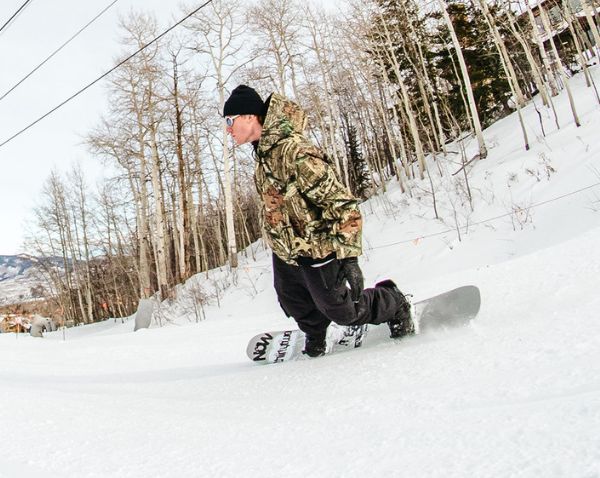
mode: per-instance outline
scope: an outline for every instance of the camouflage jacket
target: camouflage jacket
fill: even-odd
[[[305,138],[306,115],[300,106],[275,93],[271,97],[260,140],[256,148],[255,184],[262,199],[262,224],[266,239],[275,254],[287,263],[295,264],[298,257],[317,259],[336,253],[338,258],[353,257],[362,254],[361,239],[362,222],[357,200],[339,180],[335,170],[328,161],[324,153]]]

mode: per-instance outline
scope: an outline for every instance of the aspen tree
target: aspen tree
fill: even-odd
[[[298,49],[300,42],[299,32],[300,28],[298,21],[301,14],[297,1],[292,0],[264,0],[249,9],[249,15],[257,45],[254,56],[262,58],[267,61],[267,68],[261,68],[261,75],[273,75],[272,81],[277,89],[281,94],[286,95],[299,99],[299,95],[296,63],[301,53]]]
[[[559,55],[554,41],[552,29],[544,7],[540,4],[538,6],[544,27],[544,28],[547,33],[555,58],[555,63],[556,61],[558,71],[567,92],[571,109],[576,126],[579,127],[580,123],[573,97],[568,81],[564,72],[564,68],[562,64],[562,61]]]
[[[190,184],[187,177],[186,170],[186,159],[184,156],[184,129],[183,110],[180,88],[179,63],[178,56],[180,51],[176,52],[171,52],[172,74],[172,89],[170,92],[173,105],[175,119],[174,130],[175,149],[177,160],[177,181],[179,188],[177,197],[178,201],[177,205],[179,209],[177,220],[174,225],[181,224],[174,229],[179,231],[179,236],[176,242],[176,249],[178,253],[178,273],[181,280],[185,280],[189,277],[191,268],[190,261],[190,246],[189,241],[191,234],[191,223],[189,203],[189,196]]]
[[[391,37],[386,21],[380,11],[379,16],[384,28],[385,40],[385,44],[384,51],[386,55],[386,59],[390,62],[395,72],[400,90],[403,107],[405,116],[408,122],[410,132],[419,166],[420,178],[424,180],[425,176],[424,172],[426,168],[423,148],[413,109],[411,103],[408,91],[401,72],[397,59],[393,53],[393,49]]]
[[[526,7],[529,20],[530,21],[531,31],[534,40],[538,47],[538,51],[545,69],[547,80],[550,86],[552,96],[558,96],[558,87],[556,81],[555,74],[549,61],[547,53],[543,42],[531,7],[528,0],[524,0]]]
[[[239,17],[241,10],[241,3],[236,0],[214,0],[207,8],[202,10],[195,15],[196,22],[189,25],[189,29],[198,34],[199,40],[193,48],[198,54],[202,55],[209,61],[211,68],[210,75],[216,83],[216,89],[219,112],[223,111],[226,93],[226,86],[238,71],[244,67],[246,63],[240,63],[233,67],[230,63],[235,63],[243,47],[243,36],[246,30],[246,26]],[[223,121],[221,128],[223,172],[223,188],[225,204],[225,222],[227,234],[227,256],[231,267],[236,268],[238,264],[232,189],[233,180],[232,175],[232,157],[230,151],[226,126]]]
[[[479,115],[476,106],[467,67],[462,53],[462,49],[459,42],[450,17],[447,11],[447,6],[444,0],[438,0],[439,5],[451,36],[457,58],[460,66],[462,78],[464,83],[471,118],[479,147],[479,156],[481,160],[487,157],[487,150],[483,136]]]
[[[593,87],[597,102],[600,103],[600,97],[593,77],[588,68],[586,56],[582,50],[582,47],[579,40],[580,35],[583,37],[584,41],[587,40],[585,33],[576,17],[575,18],[569,5],[565,5],[564,10],[564,15],[567,20],[573,41],[576,47],[578,54],[580,65],[584,72],[586,83],[588,87]]]
[[[86,184],[83,172],[80,163],[72,168],[70,176],[73,193],[74,211],[78,216],[79,222],[81,229],[81,240],[76,241],[80,244],[79,249],[83,248],[83,254],[78,254],[84,268],[84,276],[82,285],[85,295],[86,315],[87,322],[94,322],[93,303],[93,295],[90,265],[92,258],[90,250],[89,223],[89,218],[90,214],[86,192],[88,188]]]
[[[598,25],[594,21],[593,17],[596,10],[592,5],[591,0],[581,0],[581,1],[588,26],[593,36],[595,44],[595,52],[596,56],[600,59],[600,34]]]
[[[490,12],[486,0],[478,0],[479,5],[483,12],[489,29],[492,34],[494,41],[494,43],[499,53],[512,90],[515,96],[516,102],[519,106],[523,106],[526,102],[526,101],[520,86],[518,80],[515,70],[505,44],[496,25],[495,19]]]
[[[412,174],[409,165],[408,154],[397,108],[387,106],[392,104],[393,86],[386,69],[382,47],[371,24],[378,14],[376,9],[366,9],[362,3],[353,7],[339,31],[339,42],[347,46],[342,48],[343,60],[338,63],[347,66],[352,87],[363,100],[364,105],[356,110],[358,116],[362,118],[360,134],[371,153],[367,155],[370,168],[375,170],[380,179],[377,184],[385,191],[386,187],[387,170],[383,163],[389,164],[389,168],[399,183],[402,192],[409,191],[410,185],[404,180]],[[363,47],[366,38],[367,48]],[[357,97],[356,93],[352,96]]]
[[[518,30],[515,24],[513,16],[507,9],[504,12],[510,29],[513,35],[518,42],[525,54],[530,67],[531,71],[536,87],[538,90],[542,99],[544,106],[550,106],[550,101],[545,82],[544,81],[541,72],[529,46],[529,44]]]
[[[201,158],[202,158],[201,136],[205,136],[204,131],[200,126],[204,121],[200,108],[198,99],[194,96],[189,103],[189,120],[191,127],[191,134],[189,139],[192,168],[192,172],[197,190],[196,196],[198,203],[197,207],[193,205],[192,193],[191,188],[187,191],[190,195],[190,217],[193,241],[194,243],[194,253],[196,272],[208,270],[208,260],[206,242],[204,239],[204,234],[206,219],[204,208],[204,198],[205,184],[204,169]]]
[[[573,25],[573,16],[570,11],[567,5],[565,4],[562,12],[564,20],[567,22],[572,41],[575,47],[577,54],[577,59],[580,67],[584,73],[584,76],[586,81],[586,85],[588,88],[592,86],[591,80],[591,76],[588,70],[586,58],[584,56],[579,39],[578,34]]]
[[[506,73],[511,90],[515,98],[515,104],[524,140],[526,150],[530,149],[527,131],[522,115],[521,108],[525,103],[525,99],[519,85],[515,71],[505,45],[496,27],[495,22],[489,11],[486,0],[479,0],[479,4],[485,16],[488,27],[493,34],[494,42],[500,56],[500,59]]]
[[[340,155],[336,143],[336,135],[337,125],[336,118],[340,117],[339,112],[334,100],[334,92],[333,81],[330,74],[331,64],[336,61],[330,59],[331,54],[326,50],[331,50],[327,45],[325,36],[328,32],[329,25],[326,20],[327,16],[322,13],[318,16],[312,7],[307,4],[304,7],[303,14],[305,18],[305,26],[310,38],[309,49],[314,55],[316,60],[318,70],[320,74],[319,84],[323,90],[322,95],[316,99],[325,104],[325,109],[329,122],[321,121],[324,128],[324,137],[325,143],[324,148],[333,158],[338,174],[344,178],[346,185],[349,181],[348,178],[347,161],[345,154]]]

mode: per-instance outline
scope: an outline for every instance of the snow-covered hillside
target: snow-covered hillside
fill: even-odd
[[[48,287],[41,278],[35,267],[38,259],[22,255],[0,255],[0,305],[19,303],[37,298]]]
[[[366,225],[362,263],[368,285],[389,276],[417,299],[463,284],[478,284],[482,293],[482,311],[470,327],[367,346],[352,352],[272,366],[256,366],[245,357],[246,341],[257,332],[292,326],[279,309],[272,286],[269,253],[255,244],[256,260],[243,260],[235,278],[224,270],[196,277],[179,290],[177,302],[163,305],[154,327],[134,333],[132,321],[112,321],[86,326],[49,334],[43,339],[0,335],[0,443],[5,451],[0,457],[0,477],[225,477],[254,476],[317,477],[600,477],[600,348],[599,293],[600,257],[595,251],[600,240],[600,108],[580,77],[572,79],[582,127],[572,125],[566,95],[555,100],[562,128],[557,131],[549,114],[544,113],[547,138],[542,137],[537,114],[531,105],[524,110],[532,148],[525,152],[516,116],[504,119],[484,132],[491,154],[468,168],[474,208],[471,212],[460,174],[451,176],[461,167],[441,158],[430,167],[433,182],[443,181],[435,198],[440,219],[435,219],[429,180],[413,183],[412,197],[401,194],[396,184],[363,205]],[[213,296],[200,322],[191,298]],[[475,154],[474,144],[469,143],[467,158]]]

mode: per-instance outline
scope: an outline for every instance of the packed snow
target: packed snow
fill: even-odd
[[[580,74],[571,80],[582,127],[574,127],[566,95],[555,99],[561,130],[540,104],[547,137],[543,137],[537,113],[531,104],[523,110],[532,149],[526,152],[516,115],[503,119],[485,131],[490,156],[468,166],[474,213],[469,206],[461,173],[459,155],[452,153],[430,165],[432,182],[439,183],[435,199],[441,219],[435,219],[429,179],[412,182],[412,196],[401,194],[396,182],[362,206],[366,224],[361,262],[368,285],[389,277],[417,300],[463,284],[477,284],[483,296],[480,314],[468,327],[369,345],[351,352],[275,365],[257,366],[245,357],[246,341],[258,332],[294,326],[279,309],[273,289],[269,253],[257,242],[234,276],[224,268],[200,275],[178,289],[175,302],[162,304],[151,328],[133,332],[133,319],[120,319],[46,334],[45,338],[0,334],[0,477],[237,477],[241,476],[328,477],[398,476],[417,477],[600,477],[600,280],[600,188],[600,107]],[[202,312],[193,303],[199,296],[211,299]],[[477,153],[474,139],[466,143],[467,159]]]

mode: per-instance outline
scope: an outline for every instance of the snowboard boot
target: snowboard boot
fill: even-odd
[[[399,290],[394,282],[390,280],[385,280],[376,284],[376,287],[384,287],[393,291],[398,305],[394,318],[388,321],[387,323],[390,330],[390,337],[394,339],[403,337],[409,335],[413,335],[415,331],[414,323],[411,316],[411,307],[410,303],[404,294]]]
[[[312,358],[318,357],[324,355],[326,352],[326,336],[312,336],[306,335],[305,343],[305,347],[302,353]]]

